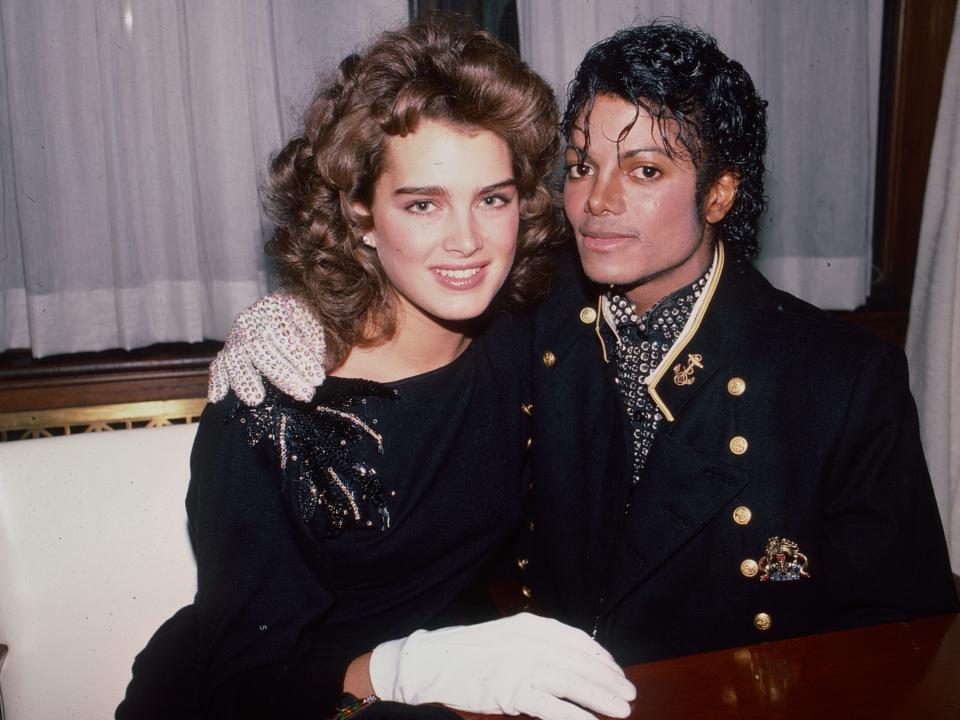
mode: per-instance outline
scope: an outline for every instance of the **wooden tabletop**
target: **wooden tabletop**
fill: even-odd
[[[733,719],[737,720],[795,718],[818,720],[876,718],[960,720],[960,614],[944,616],[772,642],[628,667],[627,674],[638,688],[631,718],[648,720]],[[463,714],[473,720],[492,716]]]

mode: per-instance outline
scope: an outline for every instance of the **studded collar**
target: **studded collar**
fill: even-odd
[[[716,243],[713,262],[706,275],[707,281],[699,297],[693,305],[688,319],[683,329],[660,363],[644,380],[651,398],[669,422],[675,419],[670,407],[662,400],[658,391],[658,385],[670,369],[676,367],[675,362],[696,333],[709,307],[723,271],[725,260],[723,243]],[[605,362],[609,362],[609,356],[601,328],[601,322],[618,342],[620,339],[615,318],[615,312],[607,293],[600,295],[599,304],[600,311],[596,321],[596,334],[600,342]],[[685,365],[681,365],[681,372],[687,367],[687,379],[693,377],[695,382],[697,360],[693,359]]]

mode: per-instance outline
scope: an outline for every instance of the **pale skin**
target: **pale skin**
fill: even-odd
[[[453,362],[471,342],[460,329],[463,321],[482,315],[507,277],[514,260],[519,224],[519,199],[513,174],[512,159],[508,144],[490,131],[422,120],[415,133],[387,139],[385,168],[375,184],[372,206],[354,205],[354,210],[369,217],[374,228],[368,235],[395,293],[398,310],[397,333],[386,342],[373,347],[353,348],[343,363],[329,374],[344,377],[360,377],[380,382],[390,382],[428,372]],[[359,698],[374,693],[369,671],[372,652],[353,659],[344,675],[343,690]]]
[[[574,230],[581,261],[587,276],[597,283],[622,286],[640,314],[667,295],[700,277],[713,260],[713,225],[724,218],[735,200],[737,181],[735,173],[722,173],[707,190],[699,208],[696,199],[696,170],[687,155],[669,154],[660,129],[647,113],[619,97],[599,95],[589,116],[590,142],[587,148],[583,124],[588,120],[581,115],[565,154],[567,173],[564,190],[565,211]],[[632,128],[624,137],[620,133],[633,122]]]
[[[423,121],[414,134],[388,138],[385,169],[376,183],[371,207],[355,206],[356,211],[371,216],[374,231],[367,233],[395,293],[398,307],[398,329],[394,337],[378,346],[353,348],[343,364],[330,374],[387,382],[417,375],[446,365],[460,355],[470,343],[458,323],[481,315],[505,281],[514,260],[519,222],[519,204],[508,144],[491,132],[475,128],[465,128],[434,121]]]

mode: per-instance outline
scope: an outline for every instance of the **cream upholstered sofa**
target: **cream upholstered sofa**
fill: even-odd
[[[0,643],[7,648],[0,670],[0,688],[6,720],[110,719],[128,684],[133,658],[164,619],[192,600],[196,582],[195,566],[187,535],[183,502],[189,477],[189,454],[197,425],[176,425],[167,427],[124,430],[0,443]]]

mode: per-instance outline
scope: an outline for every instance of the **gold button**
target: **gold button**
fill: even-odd
[[[729,443],[729,448],[732,453],[739,456],[745,454],[748,448],[748,441],[743,436],[734,436]]]
[[[746,391],[746,383],[741,377],[732,377],[727,384],[727,392],[732,396],[740,396]]]
[[[543,353],[542,359],[543,363],[546,367],[553,367],[556,361],[556,357],[551,351],[547,351]]]
[[[529,563],[529,559],[525,558],[518,558],[516,562],[519,569],[524,570],[528,567]]]
[[[532,446],[533,442],[533,440],[531,436],[530,438],[528,438],[526,442],[526,446],[528,449]]]
[[[532,589],[525,585],[521,587],[521,591],[524,597],[528,599],[532,599],[533,595]]]
[[[525,404],[521,403],[520,408],[523,414],[529,416],[533,416],[533,411],[534,405],[531,403]]]
[[[773,622],[771,616],[764,612],[756,614],[753,619],[753,623],[756,629],[763,631],[768,631],[772,626]]]
[[[740,571],[742,575],[749,578],[755,576],[758,571],[758,563],[752,559],[744,559],[740,565]]]
[[[591,307],[585,307],[580,311],[579,316],[580,320],[585,324],[591,324],[595,322],[597,317],[597,314],[595,309]]]
[[[746,506],[738,506],[733,512],[732,516],[735,523],[742,526],[748,525],[751,521],[752,517],[752,511]]]

